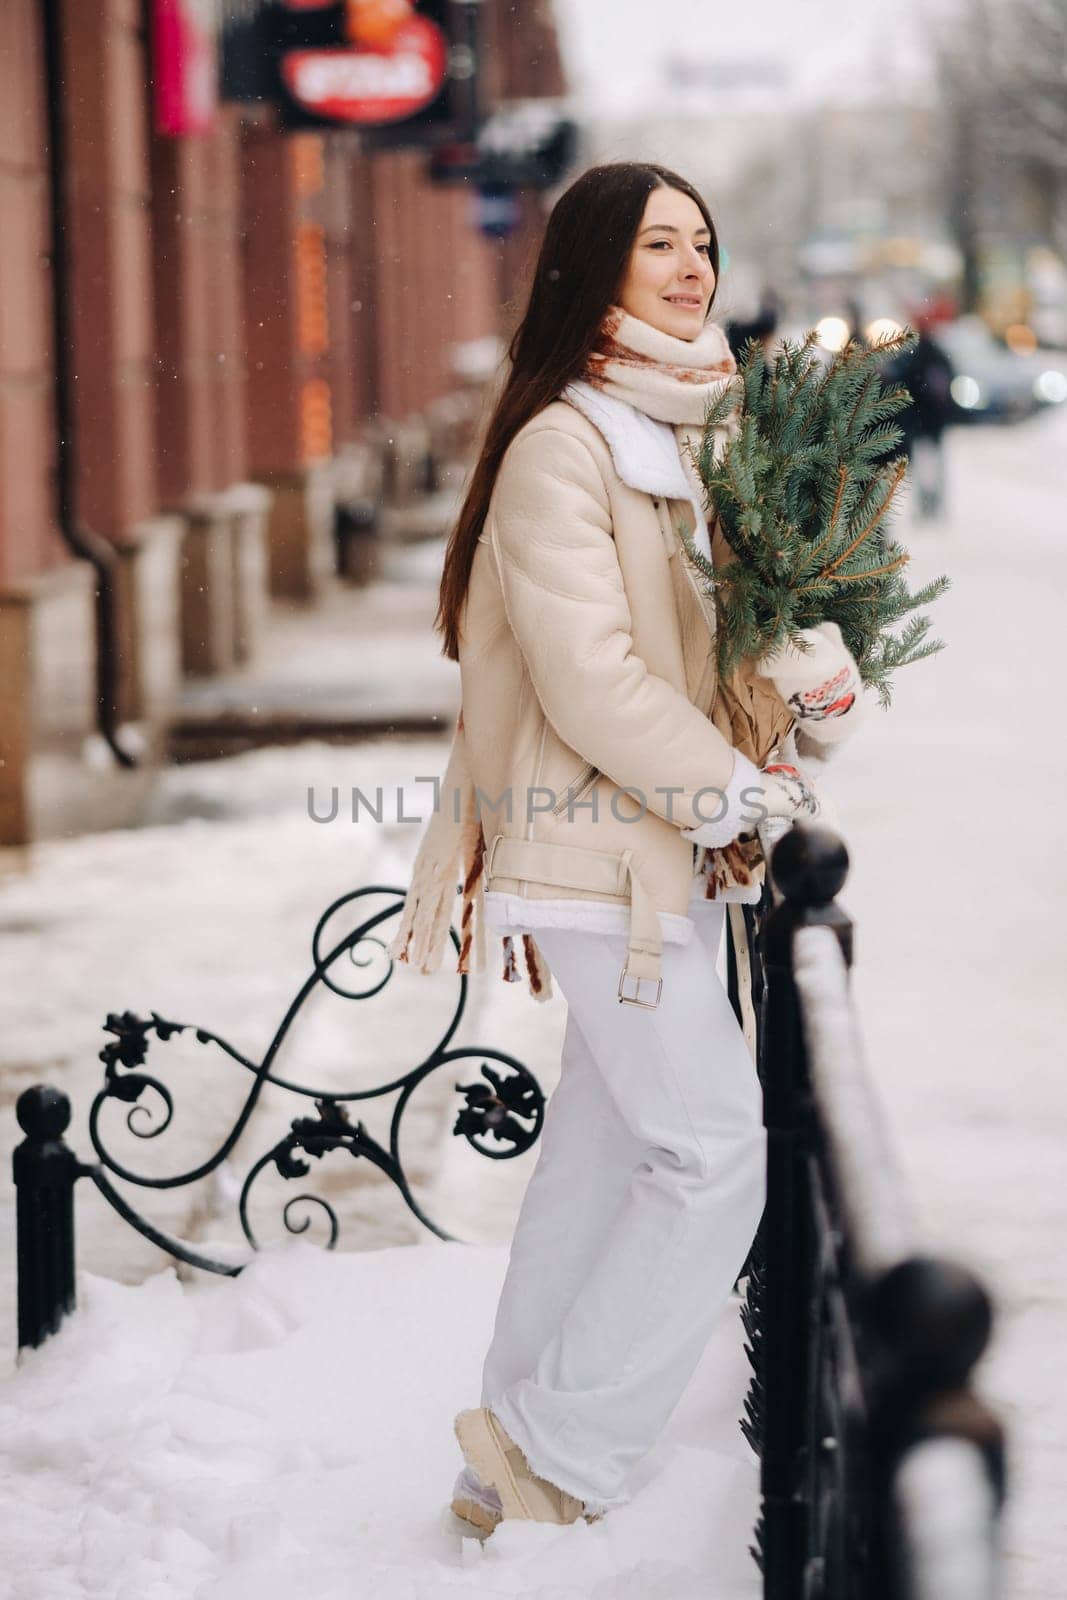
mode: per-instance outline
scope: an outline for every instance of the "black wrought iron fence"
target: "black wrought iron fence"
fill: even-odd
[[[998,1518],[1004,1494],[1004,1441],[999,1421],[970,1386],[971,1371],[989,1339],[993,1308],[984,1287],[960,1264],[927,1255],[867,1077],[848,982],[853,929],[835,899],[848,872],[845,846],[826,829],[795,827],[776,847],[772,862],[777,901],[745,909],[768,1142],[768,1201],[746,1270],[744,1322],[753,1374],[741,1427],[761,1458],[762,1507],[754,1548],[768,1600],[990,1600],[999,1595]],[[381,1085],[344,1091],[313,1089],[278,1074],[277,1055],[302,1007],[320,989],[354,1001],[380,994],[394,972],[378,929],[401,908],[403,891],[373,886],[338,899],[319,919],[312,942],[313,966],[258,1062],[206,1028],[128,1012],[108,1017],[103,1083],[88,1122],[98,1161],[84,1164],[63,1140],[71,1116],[67,1096],[44,1084],[24,1091],[16,1110],[26,1138],[16,1151],[19,1347],[34,1346],[56,1330],[75,1302],[74,1195],[77,1180],[87,1176],[121,1216],[175,1258],[207,1271],[236,1276],[246,1263],[220,1262],[157,1229],[115,1188],[112,1177],[149,1189],[171,1188],[204,1179],[232,1153],[267,1084],[313,1100],[315,1114],[295,1117],[287,1134],[250,1165],[237,1205],[243,1234],[252,1251],[260,1248],[248,1214],[252,1186],[268,1167],[290,1181],[307,1176],[311,1161],[338,1151],[370,1163],[389,1179],[422,1224],[448,1238],[416,1198],[400,1157],[400,1124],[416,1087],[441,1068],[479,1064],[478,1078],[462,1084],[453,1132],[489,1158],[511,1158],[532,1147],[541,1130],[545,1099],[530,1072],[508,1053],[472,1045],[451,1047],[467,1001],[467,978],[458,975],[459,999],[442,1037],[422,1061]],[[187,1030],[250,1075],[249,1092],[219,1150],[195,1168],[162,1178],[138,1174],[108,1152],[101,1133],[101,1112],[114,1100],[128,1107],[125,1124],[135,1137],[158,1139],[171,1124],[175,1099],[162,1074],[167,1043]],[[384,1144],[348,1116],[349,1103],[396,1096]],[[338,941],[327,938],[331,918],[369,896],[385,900]],[[327,1201],[302,1191],[283,1207],[285,1228],[301,1233],[294,1209],[301,1201],[323,1207],[333,1249],[340,1229]],[[739,1008],[737,967],[729,960],[728,987]]]
[[[993,1308],[987,1291],[965,1266],[928,1254],[868,1076],[849,984],[853,927],[836,900],[849,868],[845,845],[826,828],[796,826],[774,849],[772,864],[777,901],[761,921],[760,942],[765,982],[760,1066],[768,1141],[768,1200],[750,1264],[744,1319],[753,1374],[742,1427],[761,1457],[762,1511],[754,1546],[767,1600],[989,1600],[1000,1594],[999,1515],[1004,1496],[1004,1438],[997,1418],[970,1385],[971,1372],[990,1335]]]
[[[235,1276],[248,1264],[220,1261],[167,1234],[139,1212],[113,1182],[112,1177],[150,1191],[193,1185],[213,1173],[233,1152],[266,1088],[272,1085],[313,1103],[314,1114],[294,1117],[287,1134],[251,1163],[239,1192],[238,1211],[242,1233],[252,1251],[261,1248],[249,1214],[254,1184],[268,1168],[288,1182],[308,1177],[311,1163],[338,1151],[371,1164],[393,1184],[418,1220],[441,1238],[451,1237],[426,1211],[410,1184],[401,1156],[401,1123],[416,1090],[430,1075],[449,1068],[477,1072],[472,1081],[455,1083],[458,1103],[452,1132],[488,1159],[510,1159],[529,1149],[541,1134],[545,1099],[534,1076],[511,1054],[484,1046],[452,1045],[467,1003],[468,977],[457,974],[458,997],[444,1033],[425,1057],[402,1074],[367,1089],[321,1089],[292,1081],[278,1072],[278,1055],[300,1013],[313,997],[326,991],[343,1000],[367,1000],[383,991],[396,969],[379,930],[402,909],[404,890],[370,885],[338,899],[321,915],[312,937],[312,970],[289,1005],[263,1056],[257,1061],[208,1028],[130,1012],[109,1015],[104,1028],[111,1037],[100,1053],[105,1079],[89,1110],[89,1133],[98,1161],[83,1163],[63,1139],[72,1115],[68,1096],[49,1085],[35,1085],[22,1093],[15,1108],[25,1138],[12,1157],[17,1199],[18,1346],[37,1346],[75,1306],[74,1193],[78,1179],[88,1177],[113,1208],[140,1233],[176,1259],[206,1271]],[[187,1033],[250,1076],[248,1093],[218,1150],[195,1167],[163,1177],[147,1176],[122,1163],[106,1146],[103,1130],[104,1111],[116,1103],[126,1107],[125,1126],[134,1138],[159,1140],[173,1123],[175,1095],[166,1078],[168,1043]],[[298,1234],[308,1227],[307,1208],[317,1207],[328,1224],[327,1248],[333,1249],[341,1232],[335,1211],[323,1196],[303,1192],[290,1196],[283,1209],[284,1228]],[[349,1117],[349,1105],[395,1095],[385,1143]],[[360,902],[369,907],[380,903],[342,937],[331,940],[330,931]]]

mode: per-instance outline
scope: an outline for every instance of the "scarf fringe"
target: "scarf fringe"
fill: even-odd
[[[705,882],[704,899],[723,899],[725,891],[730,891],[730,898],[753,903],[758,902],[766,873],[766,865],[761,842],[758,837],[736,839],[724,847],[707,847],[703,867]]]
[[[462,716],[460,711],[449,759],[441,783],[438,808],[433,812],[417,852],[397,931],[385,950],[393,959],[410,965],[426,975],[439,970],[449,939],[456,897],[460,896],[460,947],[455,970],[461,974],[486,972],[488,964],[484,893],[485,839],[468,764]],[[524,963],[531,996],[541,1001],[553,994],[549,970],[531,936],[524,935]],[[512,978],[505,961],[504,980],[522,980],[511,951]],[[503,936],[506,952],[511,937]]]
[[[535,1000],[544,1001],[551,997],[553,992],[550,971],[532,935],[524,932],[522,936],[529,991]]]

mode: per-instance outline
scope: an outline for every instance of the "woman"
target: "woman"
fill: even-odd
[[[509,370],[446,558],[438,619],[448,655],[461,665],[462,709],[438,804],[421,845],[392,954],[432,972],[446,946],[459,877],[463,890],[459,971],[484,964],[486,924],[505,937],[505,977],[517,977],[515,942],[520,939],[531,993],[544,999],[553,974],[569,1005],[559,1084],[548,1106],[537,1167],[525,1193],[483,1376],[481,1404],[456,1418],[465,1460],[452,1508],[484,1530],[507,1516],[563,1523],[597,1516],[627,1500],[627,1481],[672,1412],[747,1254],[764,1202],[765,1138],[753,1059],[715,970],[727,901],[754,897],[752,876],[728,854],[761,817],[818,816],[820,802],[795,763],[756,764],[731,735],[732,719],[714,680],[714,615],[686,553],[683,537],[727,560],[718,531],[713,543],[686,447],[698,437],[707,404],[736,369],[721,328],[707,320],[718,280],[718,243],[708,207],[687,181],[656,165],[619,163],[588,170],[554,206]],[[838,739],[859,714],[858,675],[835,630],[811,630],[808,651],[786,650],[747,673],[746,691],[784,735],[800,717],[818,744]]]

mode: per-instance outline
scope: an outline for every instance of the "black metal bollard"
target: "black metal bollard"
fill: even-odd
[[[85,1169],[62,1137],[72,1118],[68,1095],[47,1085],[36,1085],[23,1091],[16,1104],[17,1120],[27,1136],[13,1151],[13,1171],[17,1200],[18,1348],[37,1346],[58,1329],[64,1317],[75,1308],[74,1223],[74,1186]]]
[[[936,1592],[936,1576],[924,1571],[926,1553],[903,1518],[893,1485],[901,1463],[911,1449],[934,1439],[955,1439],[972,1445],[979,1456],[998,1512],[1005,1498],[1005,1438],[1000,1420],[969,1386],[972,1370],[988,1344],[993,1324],[993,1305],[984,1285],[964,1266],[943,1258],[915,1255],[893,1267],[870,1286],[865,1313],[870,1339],[871,1413],[870,1418],[873,1489],[880,1513],[873,1531],[873,1570],[878,1576],[878,1600],[904,1600]]]
[[[847,876],[848,854],[843,842],[832,830],[797,824],[775,847],[771,862],[774,882],[784,899],[767,915],[762,934],[766,995],[764,1047],[761,1060],[767,1142],[767,1200],[764,1215],[764,1262],[760,1366],[764,1401],[761,1464],[762,1521],[759,1533],[765,1595],[776,1600],[799,1600],[804,1595],[808,1532],[804,1490],[807,1386],[812,1341],[810,1291],[813,1241],[811,1215],[804,1196],[804,1165],[812,1145],[811,1085],[793,971],[792,937],[797,928],[820,924],[834,930],[848,964],[852,954],[852,924],[834,901]]]

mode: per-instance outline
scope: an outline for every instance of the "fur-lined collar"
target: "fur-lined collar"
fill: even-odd
[[[680,456],[678,439],[671,425],[654,419],[628,403],[605,394],[582,379],[566,385],[560,397],[570,403],[600,431],[609,447],[616,472],[622,481],[631,487],[649,494],[684,500],[692,506],[696,520],[693,537],[698,549],[711,560],[710,539],[702,507],[688,478]]]

